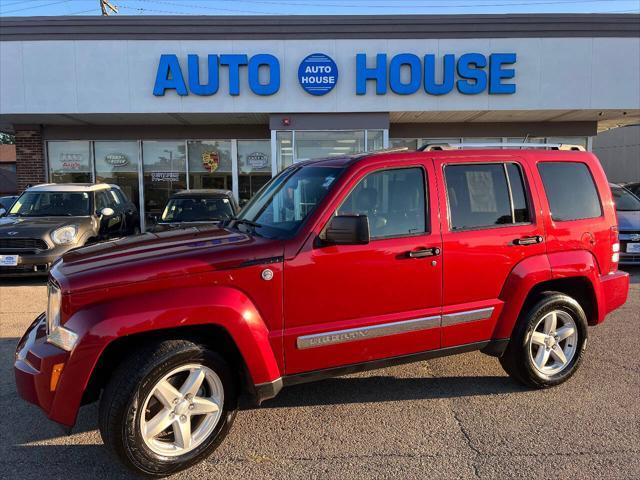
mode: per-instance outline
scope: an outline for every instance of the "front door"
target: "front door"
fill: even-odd
[[[336,211],[327,213],[318,229],[326,225],[332,214],[363,214],[369,217],[371,240],[368,245],[321,245],[314,234],[294,259],[286,261],[284,278],[285,328],[284,340],[286,373],[290,374],[352,364],[440,348],[440,315],[442,288],[441,238],[437,212],[437,196],[426,186],[433,173],[431,164],[398,162],[393,168],[370,166],[360,171],[342,194],[344,199]]]

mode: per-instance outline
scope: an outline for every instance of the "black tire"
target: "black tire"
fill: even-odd
[[[106,447],[119,458],[124,465],[136,473],[148,477],[163,477],[185,469],[201,461],[213,452],[229,432],[237,411],[237,399],[234,378],[227,364],[222,357],[200,345],[184,340],[166,340],[148,346],[136,352],[123,361],[115,371],[104,391],[99,405],[99,429]],[[176,456],[162,456],[152,451],[143,440],[140,425],[141,406],[155,384],[165,375],[178,366],[195,363],[207,366],[215,372],[221,380],[224,390],[224,404],[221,416],[215,428],[203,443],[184,455]]]
[[[525,386],[536,388],[546,388],[558,385],[568,380],[577,370],[582,361],[587,343],[587,320],[583,309],[576,300],[564,294],[557,292],[544,292],[534,305],[521,313],[507,348],[500,360],[501,365],[510,376]],[[575,323],[578,336],[576,348],[573,357],[561,371],[552,375],[546,375],[536,368],[529,351],[531,337],[536,326],[544,316],[554,310],[567,313]]]

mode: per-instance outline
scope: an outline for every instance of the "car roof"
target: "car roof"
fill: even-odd
[[[42,184],[30,187],[26,191],[32,192],[33,191],[56,192],[89,192],[114,188],[113,185],[102,183],[95,184],[89,183],[76,183],[58,184],[50,183],[48,184]]]
[[[192,197],[196,196],[203,197],[230,197],[233,195],[231,191],[222,189],[191,189],[189,190],[182,190],[175,193],[171,195],[171,198],[182,197]]]

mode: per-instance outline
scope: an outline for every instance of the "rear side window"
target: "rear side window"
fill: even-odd
[[[449,207],[451,230],[462,230],[478,228],[488,228],[499,225],[505,225],[530,222],[530,212],[524,187],[522,174],[519,166],[514,163],[449,165],[445,167],[445,177]]]
[[[586,164],[575,162],[543,162],[538,164],[538,169],[541,176],[553,219],[557,221],[566,221],[599,217],[602,213],[599,196],[592,176]]]

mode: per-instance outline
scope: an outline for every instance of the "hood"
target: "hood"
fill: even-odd
[[[627,231],[640,231],[640,211],[616,211],[618,220],[618,227],[620,232]]]
[[[28,217],[6,216],[0,218],[0,238],[8,238],[9,232],[18,232],[10,234],[16,238],[39,238],[48,240],[50,233],[58,228],[68,225],[80,225],[91,222],[91,217]]]
[[[147,233],[76,249],[67,253],[52,267],[52,274],[59,282],[65,291],[75,291],[109,287],[150,280],[238,268],[256,259],[283,256],[283,242],[255,236],[235,230],[208,225],[155,233]]]

